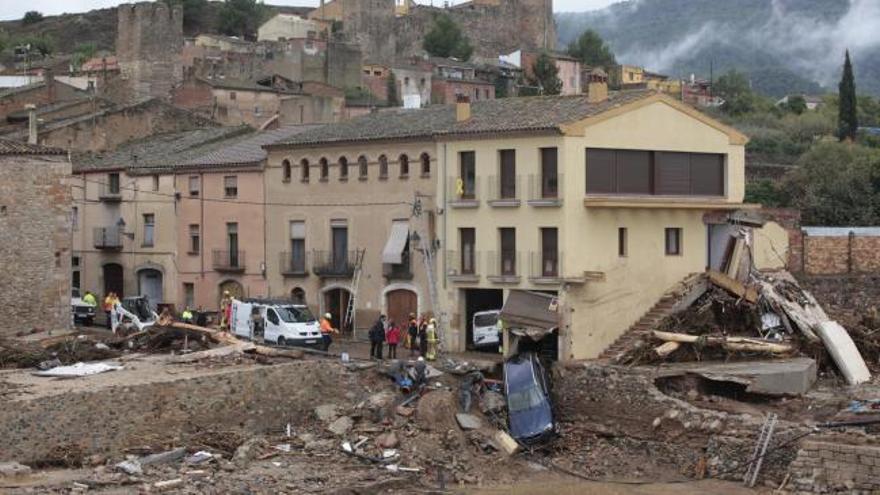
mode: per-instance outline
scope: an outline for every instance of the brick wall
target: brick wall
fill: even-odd
[[[803,264],[803,271],[808,274],[815,275],[825,275],[855,273],[873,273],[880,272],[880,241],[880,236],[864,236],[858,235],[836,236],[816,236],[804,235],[802,242],[804,255]]]
[[[279,430],[289,423],[298,431],[311,421],[312,408],[325,403],[355,403],[366,398],[364,386],[358,384],[365,374],[345,372],[340,364],[323,361],[300,361],[270,366],[239,368],[220,368],[205,375],[180,378],[163,372],[159,376],[125,380],[117,379],[118,385],[82,387],[74,391],[34,397],[24,393],[21,399],[5,399],[0,415],[0,459],[12,459],[27,464],[43,460],[57,447],[71,446],[81,449],[85,454],[120,455],[124,448],[144,445],[167,446],[172,444],[183,446],[201,429],[230,430],[242,433],[264,433],[270,429]],[[302,379],[307,377],[308,386],[304,387]],[[117,373],[133,373],[137,371],[122,371]],[[188,372],[181,368],[180,375]]]
[[[0,268],[0,315],[0,336],[7,336],[37,328],[51,330],[67,329],[71,323],[70,307],[71,213],[72,204],[70,188],[61,182],[71,173],[71,167],[64,156],[6,156],[0,156]]]
[[[878,493],[880,489],[880,446],[854,445],[811,440],[802,443],[796,459],[790,466],[791,476],[790,489],[805,493],[825,493],[834,492],[857,493]]]

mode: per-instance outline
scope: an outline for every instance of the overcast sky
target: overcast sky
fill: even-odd
[[[9,20],[20,19],[26,11],[36,10],[48,15],[54,15],[65,13],[83,12],[99,8],[109,7],[126,2],[118,0],[0,0],[0,20]],[[554,11],[585,11],[603,7],[620,0],[554,0]],[[267,0],[266,4],[318,6],[319,0]],[[419,3],[430,4],[432,0],[415,0]],[[435,5],[441,5],[444,0],[433,0]],[[453,3],[460,3],[464,0],[453,0]]]

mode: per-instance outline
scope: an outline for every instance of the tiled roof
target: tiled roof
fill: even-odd
[[[36,145],[0,138],[0,155],[58,155],[65,154],[64,150],[57,148],[53,148],[40,145]]]
[[[30,84],[25,85],[6,89],[0,92],[0,99],[13,95],[25,92],[43,87],[45,84],[45,82],[41,80],[41,81]]]
[[[471,103],[471,118],[463,122],[456,122],[456,110],[454,105],[437,105],[419,109],[404,109],[398,108],[372,113],[342,123],[326,125],[294,136],[276,144],[305,146],[318,144],[397,139],[429,139],[446,135],[471,134],[485,134],[507,132],[559,131],[562,125],[575,122],[654,95],[655,91],[633,91],[610,94],[608,100],[591,104],[585,96],[547,96],[494,99]]]
[[[190,153],[202,146],[248,132],[250,128],[246,126],[238,127],[210,127],[181,132],[161,134],[142,139],[129,142],[112,151],[98,153],[80,154],[73,159],[73,172],[81,172],[131,168],[155,168],[170,165],[188,157]]]
[[[200,78],[200,80],[214,88],[235,90],[244,91],[251,91],[268,92],[286,94],[300,94],[298,91],[261,85],[253,81],[247,80],[226,78],[222,79],[216,79]]]

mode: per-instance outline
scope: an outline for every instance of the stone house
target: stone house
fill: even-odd
[[[325,31],[325,26],[321,22],[304,18],[297,15],[280,13],[274,16],[259,27],[257,37],[258,41],[284,41],[288,39],[303,38],[317,38]]]
[[[0,320],[0,336],[7,337],[34,329],[49,330],[65,330],[71,327],[71,238],[73,205],[70,186],[65,182],[72,169],[63,150],[44,147],[0,139],[0,266],[5,267],[0,273],[0,305],[3,309],[3,316]]]

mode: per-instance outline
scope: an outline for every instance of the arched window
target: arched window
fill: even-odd
[[[348,162],[347,158],[343,156],[339,158],[338,162],[340,169],[339,176],[340,180],[348,180]]]
[[[360,179],[368,179],[368,162],[367,158],[363,155],[358,158],[359,176]]]
[[[386,155],[382,155],[378,158],[379,166],[379,179],[387,179],[388,175],[388,161]]]
[[[309,182],[310,166],[308,159],[302,159],[300,164],[301,168],[301,178],[302,182]]]
[[[283,179],[284,182],[290,182],[291,178],[291,165],[289,160],[285,159],[282,163],[282,167]]]
[[[409,173],[409,159],[406,154],[402,154],[399,158],[400,172],[400,177],[408,177]]]
[[[324,181],[328,180],[329,174],[329,167],[327,159],[322,157],[319,161],[320,169],[320,181]]]
[[[421,176],[429,176],[431,172],[430,167],[431,169],[431,159],[429,153],[422,153],[420,157],[421,171]]]

